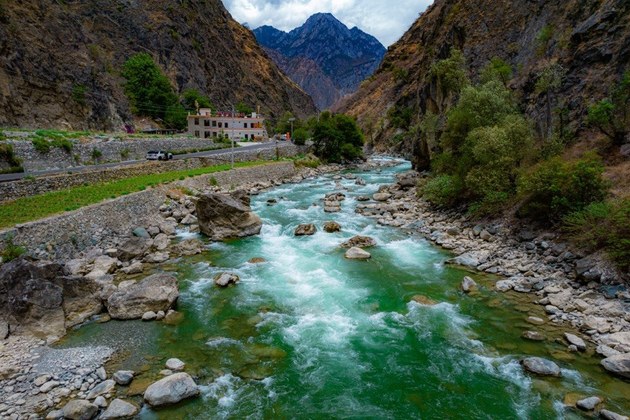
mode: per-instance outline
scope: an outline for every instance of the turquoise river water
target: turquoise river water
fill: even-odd
[[[140,419],[209,418],[257,419],[330,418],[376,419],[437,418],[496,419],[529,418],[582,418],[580,413],[564,407],[563,401],[591,395],[605,396],[608,409],[630,412],[630,383],[606,375],[592,354],[569,354],[561,338],[564,329],[549,325],[533,327],[524,322],[528,315],[545,316],[530,296],[497,293],[492,290],[493,279],[444,264],[449,255],[420,238],[402,230],[377,225],[375,220],[355,214],[356,196],[373,194],[381,184],[394,182],[395,173],[410,169],[407,163],[377,172],[355,172],[367,181],[367,186],[356,186],[353,180],[342,180],[347,197],[339,214],[325,214],[320,199],[336,189],[332,175],[276,188],[253,198],[252,206],[265,222],[260,236],[230,242],[208,244],[208,252],[159,268],[177,274],[182,292],[177,307],[186,316],[178,326],[136,321],[86,325],[68,335],[61,346],[108,345],[120,350],[107,369],[130,368],[140,373],[129,389],[121,388],[118,395],[140,401],[143,388],[157,379],[167,357],[180,357],[202,388],[201,397],[164,410],[142,409]],[[562,379],[534,378],[523,372],[517,360],[529,354],[552,358],[564,368]],[[378,242],[368,262],[346,260],[338,244],[357,234],[373,236]],[[235,272],[242,280],[237,286],[222,290],[213,285],[213,276],[224,271]],[[457,290],[464,275],[470,275],[481,284],[480,292],[467,296]],[[292,232],[299,223],[315,223],[320,230],[312,237],[295,237]],[[547,342],[527,342],[520,337],[524,330],[537,329],[547,336]],[[342,233],[327,234],[321,228],[328,219],[341,223]],[[440,303],[431,307],[410,301],[418,293]],[[267,260],[261,264],[246,263],[255,256]],[[279,199],[275,206],[265,204],[269,198]],[[182,232],[181,237],[197,236]]]

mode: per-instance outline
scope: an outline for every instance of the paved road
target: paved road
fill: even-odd
[[[0,174],[0,182],[7,182],[21,179],[28,176],[41,176],[58,174],[63,173],[75,173],[93,171],[109,168],[132,165],[145,162],[147,160],[135,160],[131,161],[119,162],[70,168],[9,174]],[[175,155],[173,159],[182,159],[218,155],[226,155],[226,161],[230,161],[231,148],[200,152],[179,155]],[[267,142],[265,143],[244,143],[239,147],[234,149],[235,154],[255,150],[275,148],[275,142]]]

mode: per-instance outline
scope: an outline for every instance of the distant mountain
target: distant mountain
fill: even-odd
[[[327,109],[344,96],[354,93],[358,88],[361,82],[373,74],[380,64],[386,51],[385,47],[375,38],[355,27],[350,30],[330,13],[320,13],[312,16],[300,27],[287,33],[270,26],[262,26],[253,31],[258,41],[267,51],[271,57],[285,73],[311,96],[320,110]]]

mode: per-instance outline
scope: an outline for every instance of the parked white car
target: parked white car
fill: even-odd
[[[148,160],[169,160],[173,159],[173,154],[165,151],[149,151],[146,156],[147,161]]]

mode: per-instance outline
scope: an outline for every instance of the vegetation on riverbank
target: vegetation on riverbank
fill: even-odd
[[[144,175],[116,181],[82,186],[19,199],[9,202],[0,205],[0,228],[7,228],[18,224],[40,219],[52,215],[74,210],[109,199],[144,190],[149,187],[155,186],[191,177],[225,171],[231,168],[230,163],[202,168],[176,171],[157,174]],[[270,161],[255,161],[253,162],[239,162],[234,164],[234,168],[240,168],[268,164]]]
[[[444,96],[454,96],[454,104],[435,115],[428,110],[417,129],[420,139],[419,144],[430,164],[433,175],[420,186],[420,193],[433,204],[448,207],[465,206],[470,213],[480,216],[495,215],[516,208],[516,215],[549,226],[560,226],[585,247],[592,250],[603,249],[622,267],[630,267],[630,231],[623,226],[630,225],[630,200],[624,197],[611,202],[610,184],[603,176],[605,170],[603,157],[597,150],[567,157],[564,149],[572,141],[565,122],[549,113],[549,128],[542,137],[535,132],[533,123],[526,118],[508,84],[512,71],[505,62],[495,57],[480,73],[477,83],[472,83],[467,74],[464,57],[459,51],[453,50],[450,57],[434,64],[433,73]],[[626,118],[620,115],[619,104],[630,97],[630,77],[626,77],[612,90],[614,101],[605,100],[591,106],[590,122],[618,143],[618,138],[625,135]],[[544,92],[564,77],[561,69],[551,69],[540,74],[537,88]]]

